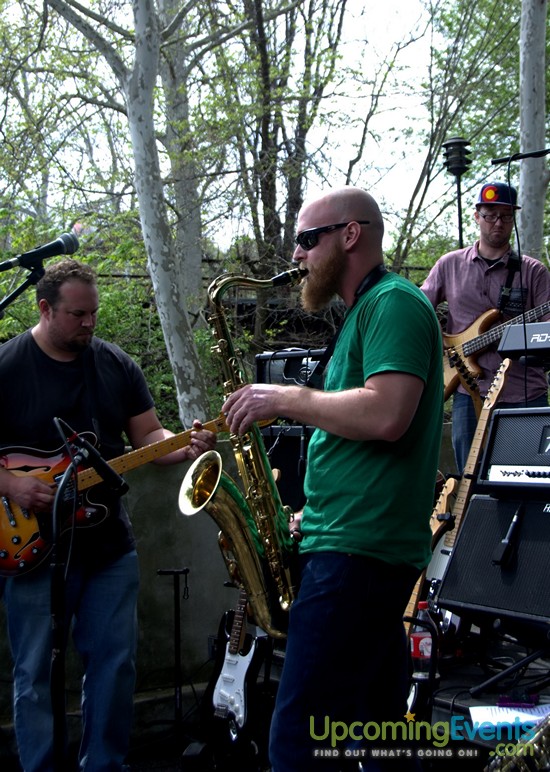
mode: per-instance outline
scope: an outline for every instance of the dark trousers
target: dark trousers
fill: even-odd
[[[356,738],[366,722],[404,721],[408,691],[408,652],[402,617],[419,573],[412,567],[396,567],[375,559],[330,552],[309,555],[304,558],[300,591],[291,609],[286,654],[271,727],[270,756],[273,772],[328,772],[351,768],[357,770],[359,755],[369,744],[368,740]],[[340,758],[332,759],[325,754],[333,748],[333,735],[341,732],[335,721],[352,728],[353,736],[339,742]],[[364,770],[389,769],[403,771],[418,768],[415,762],[404,758],[389,767],[375,766],[365,758]],[[345,760],[345,752],[355,754],[353,764]],[[370,744],[381,748],[385,743],[380,740]]]

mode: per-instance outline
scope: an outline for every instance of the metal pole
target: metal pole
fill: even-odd
[[[462,216],[461,193],[461,188],[460,175],[456,175],[457,193],[458,222],[459,240],[459,247],[463,249],[463,231]]]

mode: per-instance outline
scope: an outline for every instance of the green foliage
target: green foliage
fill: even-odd
[[[207,397],[210,415],[214,416],[218,415],[224,400],[223,375],[219,354],[214,350],[216,343],[213,333],[210,329],[203,329],[195,331],[195,340],[208,389]],[[254,366],[253,335],[249,332],[240,328],[237,334],[231,334],[231,341],[243,367],[242,378],[245,383],[254,382]],[[230,320],[229,325],[233,327]]]
[[[115,343],[123,349],[141,366],[150,388],[162,423],[175,431],[181,430],[178,411],[176,390],[155,302],[152,284],[145,266],[145,255],[138,221],[131,212],[108,218],[102,214],[88,217],[80,238],[80,250],[73,257],[92,266],[97,273],[100,304],[96,334],[100,337]],[[34,325],[39,320],[33,285],[9,305],[0,324],[0,341],[6,340]],[[46,243],[59,235],[59,231],[42,232],[37,236],[37,222],[25,222],[26,228],[4,229],[4,235],[10,242],[18,244],[18,251],[27,251],[40,243]],[[29,273],[25,268],[0,274],[0,290],[3,298],[28,279]],[[3,260],[12,256],[11,250],[2,254]]]

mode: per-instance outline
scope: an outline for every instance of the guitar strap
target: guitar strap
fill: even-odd
[[[85,386],[85,407],[91,422],[93,431],[97,438],[97,443],[99,449],[101,446],[101,436],[99,418],[98,404],[97,400],[98,396],[98,385],[95,355],[91,344],[84,352],[83,357],[83,371]]]
[[[503,285],[499,302],[498,309],[501,313],[503,313],[510,299],[511,292],[514,275],[520,268],[520,257],[513,249],[508,259],[508,272],[505,285]]]
[[[361,282],[355,293],[353,304],[345,315],[334,335],[327,346],[322,356],[315,367],[309,375],[304,385],[311,388],[323,389],[323,374],[330,359],[333,353],[336,343],[351,310],[355,305],[361,296],[363,295],[371,288],[388,272],[383,264],[379,264],[372,269],[364,278]]]

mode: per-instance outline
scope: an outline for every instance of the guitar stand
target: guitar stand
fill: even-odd
[[[180,595],[180,580],[181,576],[185,576],[185,584],[183,596],[186,600],[189,596],[189,591],[187,582],[188,568],[178,568],[176,569],[157,569],[157,575],[162,576],[167,575],[173,577],[173,610],[174,632],[174,719],[171,721],[155,721],[154,724],[169,724],[173,726],[177,733],[182,727],[183,723],[182,700],[182,689],[183,683],[181,661],[181,618]]]

